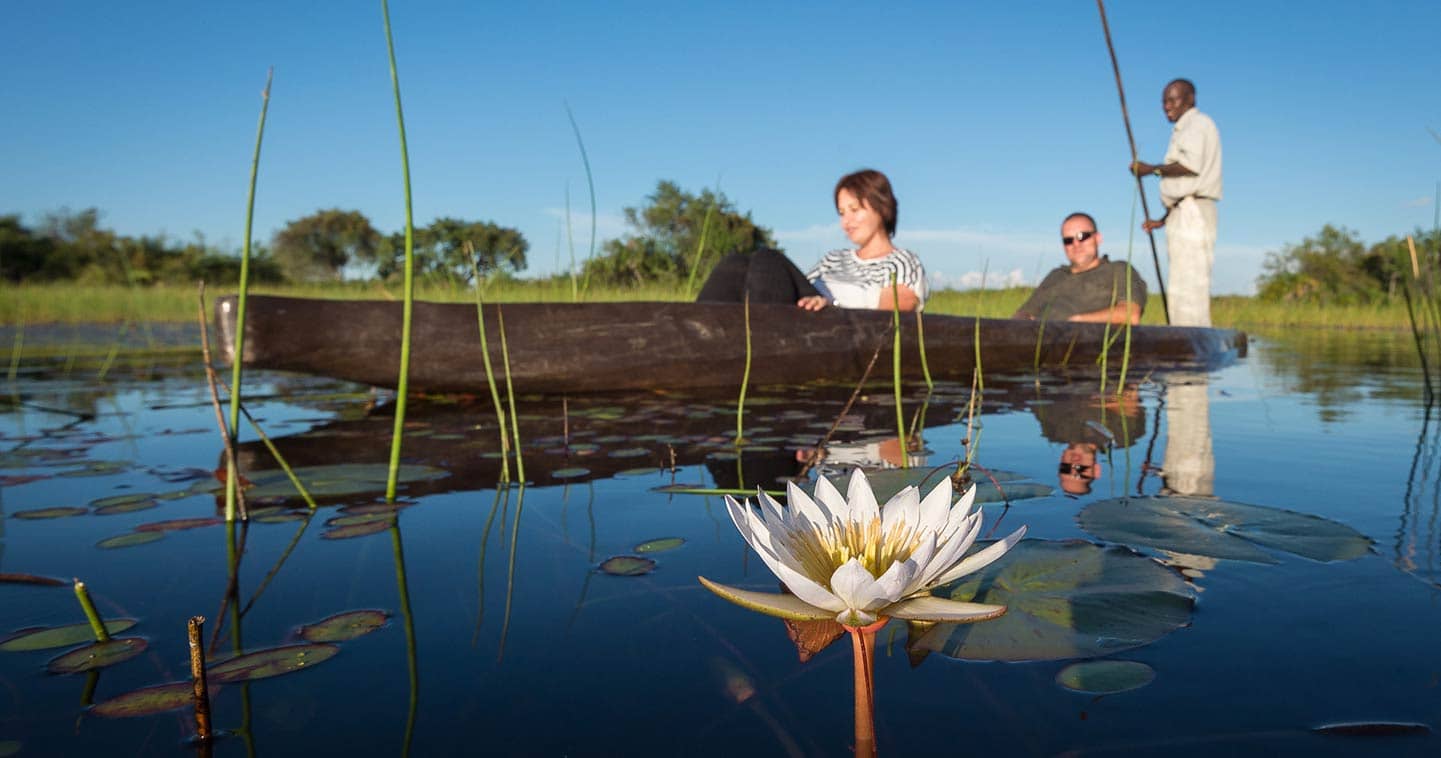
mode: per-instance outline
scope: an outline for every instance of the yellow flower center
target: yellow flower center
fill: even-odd
[[[882,519],[877,517],[864,522],[831,523],[822,527],[813,526],[790,534],[790,546],[806,576],[828,588],[831,577],[837,568],[856,558],[873,577],[880,577],[894,562],[907,560],[921,543],[916,526],[903,521],[893,525],[889,532],[883,530]]]

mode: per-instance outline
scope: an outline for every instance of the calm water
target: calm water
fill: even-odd
[[[328,486],[365,490],[326,498],[311,520],[278,520],[304,505],[281,496],[256,498],[268,519],[235,530],[218,523],[170,532],[150,543],[104,550],[97,543],[157,522],[218,515],[211,487],[220,451],[204,382],[192,359],[121,360],[108,367],[66,357],[17,365],[0,409],[0,572],[85,580],[105,617],[134,617],[149,650],[94,676],[47,674],[55,650],[0,653],[0,755],[188,755],[189,712],[100,719],[84,707],[141,687],[187,677],[186,619],[203,614],[218,656],[294,642],[297,627],[345,610],[378,609],[391,615],[383,629],[339,644],[340,654],[308,670],[217,690],[218,755],[368,754],[707,755],[848,755],[852,738],[851,652],[845,639],[803,662],[782,623],[726,603],[699,586],[695,576],[767,591],[777,585],[734,530],[718,497],[657,491],[666,485],[755,486],[798,471],[794,451],[824,434],[843,408],[845,387],[753,391],[743,454],[734,455],[734,399],[667,394],[595,398],[525,398],[519,413],[529,487],[499,489],[494,417],[487,405],[436,401],[413,406],[405,453],[422,477],[405,487],[394,528],[344,539],[326,522],[382,499],[363,469],[327,473]],[[1337,722],[1397,722],[1441,729],[1441,431],[1436,412],[1422,406],[1419,372],[1404,335],[1302,334],[1255,338],[1248,358],[1216,372],[1145,376],[1118,402],[1099,408],[1094,377],[988,378],[976,459],[1022,500],[984,506],[999,535],[1025,523],[1035,539],[1101,541],[1081,529],[1076,514],[1099,500],[1167,492],[1311,513],[1365,534],[1375,545],[1358,559],[1322,562],[1266,548],[1267,564],[1132,546],[1184,572],[1194,605],[1180,628],[1106,658],[1147,663],[1156,677],[1143,688],[1102,696],[1066,691],[1054,679],[1074,658],[1011,663],[908,653],[904,624],[882,630],[876,664],[877,730],[881,753],[1009,755],[1436,754],[1441,738],[1433,733],[1346,737],[1312,731]],[[384,463],[391,423],[385,396],[326,380],[255,373],[246,378],[247,405],[295,466]],[[896,458],[890,388],[878,387],[842,418],[828,465]],[[0,637],[22,628],[84,621],[70,589],[0,582]],[[938,466],[964,455],[962,413],[969,387],[941,385],[924,411],[925,466]],[[653,554],[654,572],[631,578],[597,572],[600,562],[661,537],[683,537],[681,547]],[[247,427],[241,457],[248,475],[263,486],[272,464]],[[1057,460],[1095,450],[1094,481],[1057,477]],[[160,496],[108,512],[96,500],[139,493]],[[27,510],[83,506],[83,515],[31,520]],[[908,417],[921,412],[918,389],[908,387]]]

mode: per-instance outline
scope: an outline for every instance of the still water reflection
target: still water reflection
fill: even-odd
[[[772,487],[806,469],[806,453],[835,425],[820,474],[858,464],[891,469],[906,460],[928,472],[974,454],[974,478],[986,487],[985,529],[1002,535],[1025,523],[1051,572],[1111,579],[1114,565],[1136,560],[1159,571],[1167,606],[1129,599],[1106,607],[1146,618],[1107,622],[1107,639],[1082,640],[1105,601],[1068,599],[1025,612],[1111,659],[1145,664],[1155,675],[1143,688],[1104,695],[1078,693],[1055,683],[1073,656],[1008,663],[990,641],[984,655],[962,654],[958,636],[919,646],[926,633],[895,622],[878,636],[876,726],[881,752],[1180,755],[1274,751],[1325,754],[1430,754],[1441,747],[1441,658],[1433,639],[1441,617],[1441,422],[1422,403],[1419,375],[1402,336],[1333,334],[1261,336],[1244,362],[1214,371],[1130,376],[1119,395],[1092,376],[988,377],[979,423],[966,427],[969,387],[907,388],[906,423],[924,430],[903,447],[888,386],[846,404],[849,388],[774,388],[752,395],[737,449],[734,399],[661,393],[593,398],[524,398],[518,408],[528,487],[502,485],[495,414],[484,404],[442,398],[413,405],[404,451],[411,474],[398,510],[382,509],[372,465],[386,461],[390,423],[386,398],[347,384],[270,374],[247,378],[248,405],[291,465],[305,467],[322,505],[314,516],[272,479],[273,460],[248,429],[241,454],[258,518],[243,528],[216,524],[214,416],[192,358],[122,362],[105,368],[83,360],[26,361],[5,384],[0,426],[0,574],[84,579],[106,618],[132,617],[149,650],[91,676],[46,674],[46,662],[66,649],[0,651],[0,755],[187,754],[192,724],[184,710],[133,718],[100,718],[86,706],[187,675],[185,620],[204,614],[216,657],[297,642],[297,629],[343,611],[374,609],[389,615],[385,627],[336,644],[340,653],[308,670],[219,688],[213,720],[231,734],[215,745],[215,755],[370,754],[674,754],[847,755],[852,737],[849,646],[825,646],[826,630],[793,627],[737,609],[700,588],[694,577],[773,592],[775,581],[737,535],[719,498],[675,489]],[[1110,500],[1160,494],[1191,496],[1191,502],[1238,503],[1319,516],[1312,524],[1277,515],[1269,532],[1240,510],[1233,525],[1210,515],[1205,540],[1250,538],[1263,563],[1136,544],[1095,549],[1077,514]],[[69,589],[0,580],[0,633],[85,621]],[[1376,541],[1353,555],[1313,534],[1323,518]],[[649,573],[622,577],[598,570],[607,559],[627,554],[655,562]],[[1315,730],[1349,722],[1392,724],[1350,737]],[[1295,527],[1310,543],[1266,542]],[[1120,640],[1137,624],[1153,631],[1143,640]],[[80,515],[34,519],[60,507]]]

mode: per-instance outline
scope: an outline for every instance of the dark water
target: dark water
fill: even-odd
[[[739,537],[719,497],[656,491],[669,484],[768,486],[799,469],[794,452],[824,434],[841,411],[849,388],[768,389],[751,392],[743,453],[734,455],[734,399],[673,394],[593,398],[523,398],[519,412],[528,487],[500,488],[494,415],[487,404],[450,400],[414,404],[404,453],[427,477],[404,486],[394,526],[364,537],[331,539],[341,508],[381,501],[380,488],[327,498],[311,520],[200,526],[132,547],[101,549],[95,543],[161,521],[219,515],[212,477],[220,451],[204,381],[189,357],[151,358],[105,365],[62,357],[19,364],[0,401],[0,572],[85,580],[104,616],[135,618],[149,650],[92,677],[45,672],[58,650],[0,653],[0,756],[188,754],[193,725],[186,709],[136,718],[97,718],[85,704],[188,676],[186,619],[203,614],[218,656],[294,642],[296,628],[342,611],[371,608],[391,614],[385,628],[342,643],[335,658],[289,675],[220,687],[214,699],[215,725],[230,732],[214,754],[849,755],[852,742],[851,650],[844,639],[803,664],[782,623],[726,603],[697,584],[696,576],[767,591],[777,584]],[[1423,406],[1419,371],[1404,335],[1304,333],[1255,338],[1249,358],[1222,370],[1141,377],[1120,401],[1100,409],[1095,377],[988,378],[975,462],[1020,477],[1001,488],[1044,495],[983,507],[998,535],[1026,523],[1033,538],[1098,540],[1081,529],[1076,514],[1097,500],[1165,492],[1300,511],[1348,526],[1375,541],[1365,556],[1326,563],[1271,549],[1267,564],[1133,547],[1185,571],[1194,607],[1181,628],[1108,658],[1149,664],[1156,678],[1143,688],[1101,696],[1066,691],[1054,679],[1074,659],[1004,662],[907,655],[907,629],[896,621],[880,633],[875,675],[881,753],[1040,755],[1433,754],[1441,747],[1441,588],[1441,421]],[[324,380],[255,373],[246,378],[247,405],[294,466],[384,463],[392,421],[385,396]],[[876,387],[841,418],[828,466],[896,456],[890,388]],[[19,629],[84,621],[70,589],[0,582],[0,637]],[[939,466],[964,455],[966,386],[943,385],[924,409],[925,466]],[[616,577],[595,571],[603,560],[660,537],[684,537],[645,577]],[[1097,479],[1059,481],[1056,467],[1071,442],[1095,445]],[[163,496],[145,509],[102,516],[94,501],[137,492]],[[1361,737],[1316,733],[1317,727],[1350,722],[1424,725]],[[246,427],[240,460],[257,482],[274,466]],[[25,510],[83,505],[84,515],[33,521]],[[278,496],[251,503],[273,517],[304,505]],[[921,412],[920,388],[907,388],[908,423]],[[329,478],[353,486],[356,470]]]

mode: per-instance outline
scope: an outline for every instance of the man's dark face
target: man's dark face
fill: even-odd
[[[1168,120],[1174,124],[1185,112],[1194,106],[1195,102],[1193,94],[1180,84],[1173,83],[1167,86],[1163,92],[1163,109]]]

